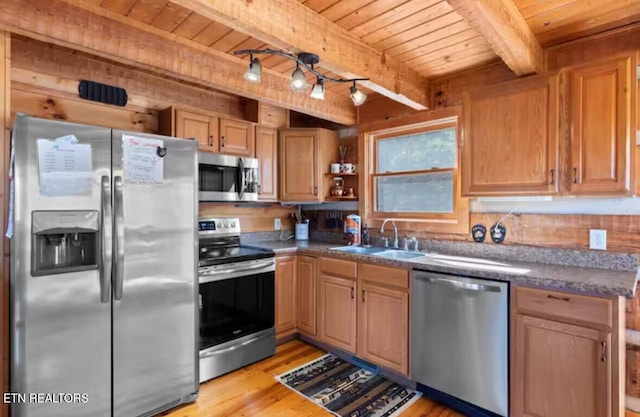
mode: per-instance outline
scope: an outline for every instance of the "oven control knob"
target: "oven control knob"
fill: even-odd
[[[222,227],[222,223],[218,223],[217,226],[218,229],[221,229]]]
[[[231,228],[235,228],[236,226],[235,222],[231,222],[230,226]]]

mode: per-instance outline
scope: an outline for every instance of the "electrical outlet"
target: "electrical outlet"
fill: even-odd
[[[607,241],[606,230],[590,229],[589,233],[590,239],[589,244],[590,249],[601,250],[606,250],[607,246]]]
[[[281,219],[279,218],[275,218],[274,221],[274,230],[281,230],[282,228]]]

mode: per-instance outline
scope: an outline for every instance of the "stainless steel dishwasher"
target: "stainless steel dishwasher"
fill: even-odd
[[[428,393],[446,394],[438,399],[461,400],[501,416],[508,416],[508,321],[509,283],[455,276],[417,270],[412,271],[411,316],[411,378],[426,387]]]

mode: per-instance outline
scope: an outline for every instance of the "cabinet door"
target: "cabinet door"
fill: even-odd
[[[552,194],[557,192],[558,176],[558,134],[559,130],[557,121],[558,77],[554,76],[550,78],[537,78],[524,83],[518,82],[506,87],[486,89],[474,92],[465,98],[465,135],[462,152],[462,184],[464,196],[503,195]]]
[[[632,151],[635,147],[631,138],[631,99],[632,95],[631,66],[631,58],[575,69],[571,75],[571,169],[570,192],[577,194],[624,194],[630,192],[633,180],[631,171]]]
[[[217,134],[218,130],[218,118],[180,110],[176,110],[176,129],[175,136],[183,138],[193,138],[197,140],[199,145],[199,149],[205,151],[218,152]]]
[[[220,118],[220,152],[228,154],[251,157],[255,156],[255,148],[254,125],[249,122]]]
[[[259,200],[277,200],[278,196],[277,189],[277,129],[259,126],[256,126],[256,138],[255,155],[259,162]]]
[[[355,289],[355,281],[321,274],[320,278],[319,289],[320,293],[319,297],[320,305],[319,313],[320,323],[319,336],[322,341],[351,353],[355,353],[356,345],[356,312]]]
[[[297,290],[298,295],[297,304],[297,326],[299,330],[313,336],[316,336],[316,284],[316,259],[312,257],[302,256],[297,257]]]
[[[512,402],[514,410],[514,417],[611,417],[611,369],[610,350],[611,334],[603,331],[517,314],[515,320],[515,341],[512,379],[514,387]]]
[[[280,134],[278,150],[279,154],[279,168],[280,200],[285,201],[320,201],[318,186],[318,132],[306,130],[293,131],[282,131]]]
[[[276,333],[279,334],[295,329],[296,325],[296,266],[295,257],[289,256],[287,257],[280,257],[276,259],[275,286],[275,323]]]
[[[373,362],[407,375],[409,370],[408,362],[409,324],[409,297],[406,291],[390,289],[362,282],[359,288],[360,306],[358,314],[358,356],[362,357]]]

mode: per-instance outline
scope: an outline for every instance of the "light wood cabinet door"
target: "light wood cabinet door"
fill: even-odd
[[[358,336],[358,356],[373,362],[407,375],[409,371],[409,296],[406,291],[391,289],[362,282],[359,287]]]
[[[571,72],[570,114],[571,118],[571,169],[570,192],[574,194],[626,194],[631,192],[635,174],[631,169],[635,148],[631,135],[632,129],[631,99],[634,94],[632,90],[632,72],[631,57],[618,60],[576,69]]]
[[[218,152],[218,142],[217,138],[218,132],[218,118],[186,111],[182,110],[176,110],[176,129],[175,136],[182,138],[194,139],[197,140],[199,149],[205,151]]]
[[[280,132],[278,148],[279,156],[279,171],[280,201],[321,201],[318,184],[318,140],[319,135],[317,131],[309,130],[285,131]]]
[[[316,336],[316,316],[317,312],[316,305],[317,282],[316,277],[316,258],[305,256],[297,256],[297,292],[298,296],[297,303],[297,326],[300,331],[312,336]]]
[[[250,157],[255,157],[255,146],[254,125],[249,122],[220,118],[220,152],[228,154]]]
[[[355,297],[355,281],[347,279],[339,278],[322,274],[319,280],[319,301],[320,305],[319,312],[319,334],[320,340],[334,346],[354,354],[356,350],[356,311],[357,307]]]
[[[297,296],[296,287],[296,262],[294,256],[276,257],[275,286],[275,326],[277,335],[294,330],[296,326],[296,300]]]
[[[278,196],[277,189],[277,169],[278,157],[277,148],[278,136],[277,129],[268,127],[258,126],[256,128],[255,151],[256,157],[259,161],[259,193],[258,198],[261,200],[277,200]]]
[[[558,190],[558,135],[559,131],[557,118],[558,108],[558,76],[540,77],[503,86],[477,90],[466,96],[464,107],[465,135],[462,150],[462,196],[475,196],[545,194],[555,194]]]
[[[511,361],[514,368],[512,376],[514,417],[613,417],[611,413],[611,363],[610,356],[611,336],[609,332],[518,314],[515,317],[515,361]]]

